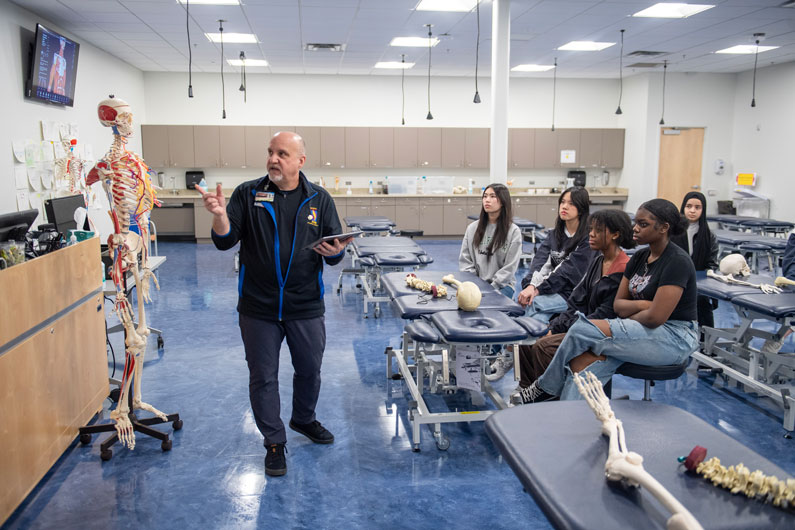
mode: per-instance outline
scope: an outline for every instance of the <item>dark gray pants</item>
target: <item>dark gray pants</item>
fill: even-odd
[[[306,424],[315,420],[315,409],[321,385],[320,371],[326,339],[324,317],[279,322],[262,320],[239,314],[239,322],[249,370],[249,392],[252,409],[257,426],[264,437],[266,445],[286,442],[285,428],[280,416],[280,402],[278,376],[280,347],[286,336],[294,370],[293,384],[292,419],[295,423]]]

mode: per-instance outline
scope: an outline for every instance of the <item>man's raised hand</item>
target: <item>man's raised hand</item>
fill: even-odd
[[[195,188],[202,196],[205,208],[214,215],[220,216],[225,214],[226,210],[226,202],[222,190],[221,183],[218,183],[214,194],[207,191],[197,184]]]

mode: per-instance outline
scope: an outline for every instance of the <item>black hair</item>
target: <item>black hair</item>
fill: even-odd
[[[558,246],[562,248],[565,257],[575,249],[587,235],[589,230],[589,226],[587,221],[589,214],[589,195],[587,191],[584,187],[572,187],[563,191],[559,197],[558,202],[558,214],[555,225],[554,232],[554,236],[557,240]],[[570,200],[577,209],[579,221],[579,225],[575,233],[564,245],[566,239],[565,226],[565,221],[559,217],[559,211],[560,205],[566,193],[570,193]]]
[[[591,226],[598,230],[606,229],[613,233],[615,233],[619,236],[616,242],[621,248],[628,249],[634,248],[636,244],[633,238],[632,222],[627,214],[623,211],[610,209],[606,209],[597,211],[590,215],[589,221]]]
[[[690,199],[697,199],[701,202],[702,208],[701,215],[698,220],[698,231],[694,238],[693,245],[692,258],[696,270],[705,270],[709,260],[711,232],[707,222],[707,205],[706,198],[702,193],[695,191],[691,191],[686,194],[681,205],[680,212],[684,215],[685,206]]]
[[[500,214],[497,220],[494,234],[489,244],[487,251],[488,260],[500,248],[505,244],[513,220],[511,199],[509,190],[505,185],[498,183],[494,183],[488,185],[484,190],[481,199],[488,189],[492,189],[501,204]],[[481,211],[478,221],[478,225],[473,238],[473,245],[476,249],[480,244],[484,236],[487,227],[489,223],[489,217],[487,212],[483,209],[481,200]]]
[[[686,230],[687,224],[687,220],[679,211],[673,203],[665,199],[659,198],[655,198],[643,203],[639,208],[648,211],[656,220],[657,224],[663,224],[667,223],[669,226],[669,237],[683,234]]]

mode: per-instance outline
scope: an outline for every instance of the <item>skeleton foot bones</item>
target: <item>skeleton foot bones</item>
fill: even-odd
[[[668,530],[698,530],[703,528],[689,511],[643,468],[643,460],[642,456],[627,449],[622,422],[616,418],[599,380],[589,371],[582,376],[578,373],[574,373],[574,380],[580,392],[597,417],[602,423],[602,434],[609,437],[609,452],[605,467],[605,478],[610,481],[621,481],[632,487],[643,486],[664,506],[673,514],[667,521]]]

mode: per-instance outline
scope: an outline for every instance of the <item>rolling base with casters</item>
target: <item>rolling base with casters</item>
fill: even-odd
[[[175,432],[179,430],[183,427],[183,422],[177,413],[167,415],[167,420],[165,421],[158,417],[142,419],[138,419],[133,411],[128,415],[133,427],[134,432],[139,432],[148,436],[161,440],[161,449],[166,452],[172,449],[172,443],[168,434],[152,428],[150,426],[164,423],[171,422]],[[79,437],[80,443],[84,445],[90,443],[92,438],[92,434],[104,432],[112,432],[112,435],[102,442],[100,456],[103,461],[109,461],[113,454],[111,448],[119,439],[115,427],[115,423],[111,422],[97,425],[90,425],[79,428]]]

